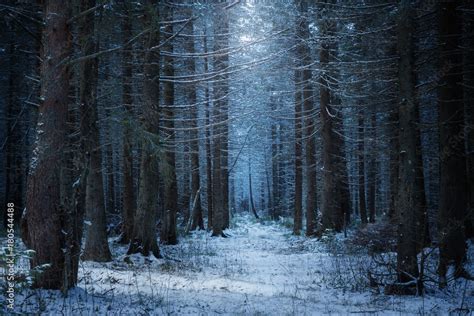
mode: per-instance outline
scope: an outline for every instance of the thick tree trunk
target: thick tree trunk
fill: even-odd
[[[464,103],[466,119],[467,157],[467,178],[469,190],[468,197],[469,205],[466,223],[466,238],[474,238],[474,101],[474,61],[471,56],[474,52],[474,39],[472,35],[474,32],[474,3],[465,0],[465,4],[469,3],[467,7],[469,9],[464,12],[465,16],[463,17],[465,38],[463,40],[464,46],[468,47],[463,49],[464,81],[463,89],[464,91]]]
[[[462,76],[462,54],[460,50],[462,29],[462,13],[458,10],[456,2],[442,2],[438,4],[440,48],[441,60],[451,67],[444,73],[438,89],[439,115],[440,154],[440,189],[439,212],[439,225],[440,233],[439,238],[440,250],[439,275],[441,288],[446,285],[447,264],[454,262],[456,270],[455,276],[461,276],[464,270],[462,264],[466,254],[465,231],[465,222],[467,214],[468,198],[468,186],[466,176],[466,164],[465,141],[463,135],[464,131],[463,127],[464,119]]]
[[[42,273],[35,278],[34,286],[43,288],[67,290],[76,284],[78,266],[82,221],[80,209],[75,209],[76,202],[74,190],[82,187],[81,183],[85,181],[84,177],[79,178],[75,184],[71,182],[69,155],[71,148],[68,136],[68,114],[70,79],[69,67],[64,62],[71,54],[71,33],[67,22],[70,17],[70,6],[62,1],[49,0],[44,7],[45,21],[45,26],[43,34],[43,62],[41,71],[42,81],[42,87],[41,92],[43,101],[39,108],[39,117],[37,127],[37,137],[28,180],[26,211],[23,218],[22,227],[23,239],[27,247],[34,250],[35,254],[31,261],[31,268],[47,265]]]
[[[120,242],[125,244],[129,243],[133,233],[133,221],[135,213],[135,200],[133,176],[133,157],[132,152],[133,144],[131,120],[130,117],[133,117],[132,79],[133,69],[132,51],[130,47],[126,47],[126,43],[132,38],[132,34],[131,11],[128,2],[124,2],[124,16],[122,20],[122,28],[123,44],[125,47],[122,52],[122,102],[126,112],[127,118],[124,126],[123,145],[123,197],[122,218],[121,235]]]
[[[85,149],[89,154],[89,170],[87,178],[86,195],[85,207],[87,224],[85,228],[85,245],[82,257],[83,260],[99,261],[111,261],[111,255],[108,244],[106,228],[106,220],[102,174],[101,149],[99,137],[99,130],[97,125],[98,117],[98,112],[96,98],[97,90],[98,68],[98,58],[91,58],[81,63],[80,74],[80,105],[84,127],[82,136],[86,145]],[[94,15],[89,14],[84,16],[81,22],[79,33],[79,41],[81,45],[81,49],[84,56],[90,55],[96,52],[98,47],[95,31],[95,26]],[[81,5],[81,10],[84,11],[96,6],[96,0],[82,0]]]
[[[333,125],[332,138],[333,145],[330,147],[334,150],[331,154],[335,167],[333,171],[335,179],[336,192],[333,202],[335,206],[333,217],[334,227],[335,231],[340,231],[347,226],[350,220],[350,196],[348,182],[348,173],[347,164],[345,156],[346,155],[344,133],[345,135],[343,115],[339,93],[339,85],[340,73],[337,67],[329,66],[330,71],[329,74],[331,90],[330,97],[330,101],[331,105],[328,109],[332,114]],[[330,47],[331,54],[337,57],[338,53],[338,45],[334,42]],[[328,34],[334,34],[336,30],[333,26]]]
[[[149,0],[146,5],[143,19],[145,26],[150,28],[150,32],[146,38],[145,46],[147,50],[145,54],[144,77],[144,99],[142,115],[143,130],[140,175],[138,200],[137,202],[138,206],[134,221],[133,236],[127,254],[140,253],[147,257],[151,252],[156,258],[160,257],[159,249],[156,237],[156,220],[158,201],[159,174],[158,169],[158,157],[157,152],[159,128],[159,79],[159,56],[156,50],[149,50],[159,44],[158,6]]]
[[[339,209],[336,204],[339,197],[338,194],[337,172],[336,168],[337,164],[334,155],[336,151],[334,142],[335,136],[332,116],[334,115],[330,103],[331,100],[328,74],[329,52],[330,45],[327,41],[321,42],[320,55],[320,63],[322,71],[320,78],[320,112],[322,127],[322,140],[323,150],[322,159],[323,167],[322,176],[323,182],[321,206],[322,220],[322,232],[326,229],[333,229],[340,230],[342,227],[342,222],[338,213]],[[327,34],[329,25],[322,24],[322,34]]]
[[[412,288],[414,293],[421,294],[423,289],[423,284],[420,278],[417,260],[417,251],[422,243],[419,237],[419,228],[424,226],[420,221],[420,214],[425,214],[426,208],[424,193],[421,189],[423,185],[421,157],[418,150],[420,139],[418,126],[419,118],[418,105],[415,92],[414,51],[413,34],[414,30],[413,16],[413,9],[408,1],[401,1],[398,26],[398,53],[400,57],[399,66],[399,86],[400,90],[399,113],[399,122],[400,126],[399,141],[400,146],[399,171],[400,176],[397,205],[398,209],[398,220],[399,226],[398,233],[397,264],[398,280],[405,292]]]
[[[214,122],[213,135],[214,140],[213,149],[213,175],[212,179],[213,191],[213,216],[212,220],[213,236],[225,236],[223,230],[228,227],[229,223],[228,196],[228,166],[227,159],[228,123],[226,122],[228,115],[228,103],[227,99],[229,90],[227,75],[223,73],[229,64],[229,58],[227,54],[223,54],[214,57],[214,71],[221,72],[218,77],[220,80],[214,83],[214,97],[215,101],[213,115],[214,119],[218,122]],[[229,30],[227,12],[223,11],[216,16],[216,26],[214,40],[214,52],[228,47],[228,39],[227,34]]]

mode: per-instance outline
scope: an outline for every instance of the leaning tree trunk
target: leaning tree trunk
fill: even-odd
[[[249,173],[248,171],[249,177],[249,206],[256,219],[259,219],[259,217],[256,210],[253,196],[252,179],[251,168],[251,164],[249,159]]]
[[[81,211],[75,206],[81,206],[80,197],[84,181],[84,174],[75,182],[71,173],[72,167],[69,159],[72,154],[69,137],[68,114],[70,83],[70,69],[65,61],[71,54],[71,34],[68,23],[70,16],[70,8],[68,4],[57,0],[50,0],[44,6],[45,22],[43,34],[43,62],[41,70],[42,83],[41,94],[43,100],[39,108],[39,117],[37,125],[37,137],[28,179],[26,209],[22,222],[22,237],[28,248],[33,249],[35,253],[30,263],[32,268],[43,267],[44,271],[35,278],[34,287],[66,290],[77,284],[77,276],[82,222]]]
[[[156,237],[156,220],[158,200],[159,175],[158,168],[158,157],[157,153],[158,149],[159,117],[159,59],[159,52],[150,49],[159,44],[159,28],[158,21],[159,13],[156,4],[150,0],[146,3],[144,18],[144,23],[146,27],[150,28],[145,45],[146,49],[144,71],[144,98],[142,114],[143,133],[142,138],[142,146],[140,170],[139,193],[137,202],[138,206],[134,221],[133,236],[127,254],[140,253],[146,257],[151,253],[156,257],[160,257],[159,249]]]
[[[85,210],[86,208],[85,246],[82,256],[82,260],[87,260],[103,262],[111,260],[111,255],[108,244],[105,209],[102,172],[101,149],[99,137],[99,129],[97,125],[98,119],[98,112],[96,99],[98,72],[98,57],[87,59],[81,63],[80,74],[80,104],[83,121],[85,125],[82,136],[86,145],[85,149],[89,154],[89,171],[87,176]],[[79,40],[81,45],[81,49],[84,56],[91,55],[97,51],[98,43],[94,39],[97,35],[95,34],[94,15],[89,14],[84,16],[81,22]],[[82,0],[81,7],[82,12],[96,6],[96,0]]]
[[[439,13],[439,32],[441,60],[448,65],[438,89],[440,150],[440,178],[439,223],[440,233],[439,237],[440,259],[438,271],[440,279],[440,287],[446,286],[446,279],[447,265],[453,260],[456,269],[455,277],[465,274],[462,264],[466,254],[465,233],[465,222],[467,214],[467,192],[465,139],[461,136],[464,132],[463,126],[464,120],[462,73],[462,55],[460,51],[462,27],[462,13],[458,10],[456,2],[441,2],[438,7]]]

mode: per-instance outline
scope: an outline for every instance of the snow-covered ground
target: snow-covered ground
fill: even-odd
[[[64,297],[56,291],[26,291],[16,296],[16,312],[21,313],[30,312],[48,315],[253,315],[286,315],[355,314],[364,315],[446,314],[474,310],[474,282],[459,280],[444,291],[433,290],[423,297],[399,296],[386,296],[376,287],[371,289],[367,285],[366,268],[372,264],[368,256],[360,255],[343,255],[332,249],[338,241],[323,241],[291,236],[289,228],[273,223],[259,223],[249,216],[243,216],[233,220],[233,228],[227,231],[229,238],[211,238],[207,232],[195,232],[188,237],[181,239],[179,245],[161,247],[165,258],[151,260],[136,256],[131,257],[133,264],[124,262],[125,247],[111,243],[116,260],[105,264],[81,262],[79,286]],[[469,254],[472,261],[472,246]]]

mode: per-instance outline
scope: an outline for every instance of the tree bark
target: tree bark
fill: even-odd
[[[369,223],[374,223],[376,210],[375,211],[376,193],[376,154],[377,156],[376,137],[377,137],[376,130],[377,129],[376,124],[375,109],[371,109],[370,118],[370,127],[371,131],[370,133],[371,137],[370,141],[369,160],[367,171],[367,206],[369,218]]]
[[[466,118],[467,158],[467,178],[469,191],[468,194],[469,207],[466,222],[466,238],[474,238],[474,102],[471,100],[474,100],[474,60],[470,57],[474,52],[474,40],[472,35],[474,32],[474,21],[472,13],[474,12],[474,4],[469,1],[464,1],[467,5],[468,10],[465,11],[463,19],[464,25],[464,34],[467,34],[463,41],[466,48],[463,49],[464,81],[463,89],[464,91],[464,103]]]
[[[314,101],[312,85],[312,71],[310,67],[311,61],[311,53],[308,45],[309,35],[308,17],[306,16],[308,12],[308,1],[300,1],[299,11],[301,18],[297,29],[298,37],[302,41],[298,48],[299,58],[302,59],[302,66],[304,67],[301,72],[302,78],[302,101],[305,114],[304,119],[304,126],[306,169],[306,221],[306,235],[310,236],[314,235],[316,229],[317,197],[316,174],[316,162],[315,119],[314,121],[315,114]]]
[[[214,169],[212,165],[213,158],[211,148],[211,131],[212,133],[211,124],[211,109],[209,99],[209,87],[207,82],[205,85],[206,119],[206,127],[205,131],[206,135],[206,163],[207,197],[207,215],[208,221],[207,226],[207,230],[211,230],[213,225],[212,226],[213,212],[213,199],[214,201],[213,192],[213,184],[212,173]],[[208,59],[206,56],[204,59],[204,72],[207,73],[208,71]],[[204,36],[204,47],[206,54],[208,51],[207,42],[207,38]]]
[[[196,91],[196,86],[194,83],[187,86],[188,97],[188,101],[191,106],[190,113],[191,111],[191,122],[190,126],[191,130],[190,136],[191,176],[191,191],[193,204],[191,212],[191,230],[195,230],[197,228],[204,229],[204,225],[201,202],[200,189],[200,174],[199,151],[198,115],[198,109]],[[194,46],[194,38],[190,38],[186,44],[186,52],[193,55],[195,51]],[[190,74],[194,74],[196,70],[195,62],[193,58],[189,58],[187,62],[187,68]],[[187,34],[194,35],[194,30],[193,23],[189,22],[186,28]],[[192,16],[192,10],[190,10],[189,15]]]
[[[135,212],[135,200],[133,176],[133,159],[132,150],[133,146],[132,129],[132,121],[129,117],[133,117],[132,79],[133,70],[132,49],[125,46],[132,37],[131,11],[128,2],[124,1],[124,6],[122,24],[122,34],[123,38],[122,42],[124,46],[122,53],[122,101],[125,111],[127,117],[124,125],[123,144],[122,153],[123,151],[123,199],[122,218],[121,235],[120,242],[125,244],[129,243],[133,235],[133,223]]]
[[[399,64],[399,87],[400,91],[399,110],[399,122],[400,126],[399,141],[400,148],[399,167],[399,185],[397,205],[398,209],[398,232],[397,263],[398,281],[405,290],[413,289],[414,293],[421,294],[423,290],[423,284],[419,272],[417,258],[417,251],[421,248],[422,242],[419,238],[420,227],[424,227],[423,223],[420,223],[420,214],[426,214],[426,204],[424,200],[423,181],[421,156],[419,152],[420,137],[418,128],[419,112],[415,91],[414,56],[414,45],[413,34],[414,30],[413,15],[413,9],[408,1],[403,0],[400,6],[398,26],[398,53],[400,57]]]
[[[71,168],[68,153],[71,149],[68,133],[68,114],[70,79],[69,67],[63,61],[70,57],[72,48],[71,35],[68,23],[71,14],[69,4],[56,0],[50,0],[44,5],[45,23],[43,34],[43,44],[41,76],[42,80],[41,96],[43,100],[39,108],[39,117],[37,125],[37,137],[28,179],[26,210],[22,222],[22,237],[27,247],[34,250],[35,254],[30,262],[32,268],[49,265],[34,281],[34,287],[66,290],[77,284],[77,277],[82,221],[82,211],[73,207],[76,203],[74,190],[80,187],[85,180],[82,176],[73,184],[70,172]]]
[[[144,99],[142,117],[141,116],[143,129],[139,187],[138,204],[134,222],[133,235],[127,254],[140,253],[145,256],[149,256],[151,252],[155,257],[160,258],[160,253],[156,238],[156,220],[158,200],[158,194],[159,179],[157,150],[158,146],[159,122],[159,56],[156,50],[149,50],[159,44],[159,17],[158,6],[150,0],[148,0],[145,7],[145,11],[143,17],[145,27],[151,28],[145,43],[146,49],[144,71]]]
[[[364,135],[365,135],[364,130],[364,112],[361,108],[359,111],[358,126],[358,133],[359,137],[358,142],[358,174],[359,186],[358,190],[359,210],[362,225],[368,224],[366,204],[365,187],[365,168],[364,170],[365,163],[364,144],[365,140]]]
[[[439,116],[440,154],[440,179],[439,224],[440,233],[439,237],[440,259],[438,270],[440,280],[440,287],[445,287],[446,281],[447,265],[453,261],[456,269],[455,276],[463,275],[463,261],[466,255],[465,230],[465,222],[467,214],[468,198],[468,186],[466,176],[466,160],[464,132],[464,118],[462,77],[462,54],[460,50],[462,29],[462,13],[458,10],[456,2],[440,2],[438,5],[440,53],[441,60],[449,66],[443,75],[438,90]]]
[[[321,201],[322,225],[322,232],[326,229],[335,229],[338,231],[342,229],[343,219],[339,213],[340,210],[337,204],[339,197],[338,178],[336,169],[337,165],[335,142],[336,136],[334,132],[334,122],[333,118],[335,114],[330,103],[331,97],[329,71],[328,65],[330,58],[329,54],[330,50],[329,38],[321,43],[320,54],[320,65],[322,72],[320,79],[320,112],[322,127],[322,138],[323,152],[322,157],[323,169],[322,174],[323,184]],[[321,31],[324,36],[328,36],[330,27],[329,22],[325,21],[321,23]]]
[[[251,167],[250,160],[249,161],[249,204],[251,205],[249,205],[252,212],[256,218],[257,219],[259,219],[259,217],[256,210],[254,202],[253,194],[252,181]]]
[[[98,115],[96,97],[97,91],[98,69],[98,58],[92,58],[82,62],[80,69],[80,94],[79,98],[82,116],[85,126],[82,136],[86,144],[85,149],[88,153],[90,157],[88,166],[89,170],[87,178],[85,207],[87,224],[85,228],[85,244],[82,259],[86,260],[103,262],[111,260],[111,255],[108,244],[106,225],[106,217],[104,200],[101,156],[101,149],[99,137],[99,130],[97,125]],[[82,19],[79,32],[79,41],[81,45],[81,50],[84,56],[90,55],[96,52],[98,47],[97,33],[95,34],[95,20],[93,14],[87,14]],[[96,6],[96,0],[81,0],[81,10],[84,11]]]
[[[399,133],[397,125],[399,118],[398,107],[395,107],[390,114],[390,119],[389,119],[391,127],[390,128],[390,150],[389,154],[390,160],[389,164],[390,172],[390,192],[389,197],[390,199],[388,216],[390,219],[394,219],[396,214],[397,207],[396,203],[397,199],[399,182]]]
[[[174,110],[172,107],[174,104],[174,83],[166,80],[163,84],[164,103],[163,116],[165,131],[164,138],[167,144],[163,162],[161,167],[162,175],[164,178],[164,207],[161,214],[161,219],[160,242],[163,244],[172,245],[177,244],[176,220],[178,205],[178,192],[176,174],[176,164],[174,126]],[[163,70],[164,76],[173,77],[174,73],[173,58],[169,56],[164,56],[163,61],[164,65]],[[164,51],[173,52],[173,47],[169,39],[173,33],[173,24],[167,24],[164,28],[164,32],[167,34],[164,39],[166,43],[163,47]],[[165,17],[166,21],[173,21],[173,12],[171,8],[166,8]]]
[[[302,119],[302,98],[300,82],[301,78],[301,71],[297,70],[295,72],[295,120],[294,124],[295,132],[295,207],[293,216],[294,218],[293,234],[300,235],[302,227],[302,207],[303,181],[302,169],[303,165],[302,160],[302,132],[303,128]]]
[[[222,54],[214,57],[214,71],[219,72],[218,80],[214,82],[214,98],[215,100],[213,114],[214,121],[213,134],[214,141],[213,148],[213,180],[213,216],[212,220],[213,236],[220,236],[225,237],[223,230],[228,227],[229,223],[228,196],[228,174],[227,151],[228,123],[226,122],[228,115],[228,103],[227,99],[229,90],[227,75],[224,73],[229,64],[229,59],[227,54]],[[219,12],[216,17],[215,25],[214,44],[214,52],[228,47],[228,40],[227,35],[229,28],[227,12]]]

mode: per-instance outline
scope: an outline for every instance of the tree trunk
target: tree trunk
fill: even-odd
[[[161,214],[161,220],[160,241],[162,244],[173,245],[177,243],[176,221],[178,205],[178,192],[176,174],[176,164],[174,126],[174,110],[172,107],[174,104],[174,83],[166,80],[163,84],[164,103],[163,116],[165,131],[164,138],[167,144],[163,162],[161,167],[162,175],[164,178],[164,207]],[[174,77],[174,71],[173,58],[169,56],[164,56],[163,61],[164,65],[163,70],[164,76],[170,77]],[[169,39],[173,33],[173,24],[167,24],[163,31],[167,34],[164,39],[166,43],[163,48],[164,51],[173,52],[173,47]],[[164,20],[169,21],[173,21],[173,11],[167,7]]]
[[[295,72],[295,120],[294,124],[295,132],[295,201],[293,234],[300,235],[302,227],[302,203],[303,183],[302,166],[303,168],[302,159],[302,131],[303,127],[302,120],[302,98],[300,82],[301,78],[301,71],[297,70]]]
[[[98,58],[92,58],[86,60],[81,63],[80,72],[80,104],[83,121],[85,125],[84,132],[82,136],[86,145],[85,149],[89,154],[89,170],[87,178],[85,207],[87,224],[85,228],[85,245],[82,257],[83,260],[97,261],[102,262],[111,260],[111,254],[109,249],[106,228],[106,219],[103,188],[101,153],[101,149],[99,137],[99,130],[97,125],[98,115],[96,97],[97,91],[98,69]],[[79,41],[81,45],[81,50],[84,56],[90,55],[96,52],[98,47],[96,40],[94,15],[88,14],[82,18],[79,33]],[[96,0],[81,0],[81,10],[84,11],[96,6]]]
[[[367,171],[367,204],[369,219],[369,223],[374,223],[376,210],[375,211],[376,193],[376,157],[377,153],[376,140],[377,135],[376,132],[376,124],[375,109],[371,109],[370,120],[371,138],[369,142],[370,143],[369,160]]]
[[[316,162],[315,119],[314,121],[315,113],[312,83],[312,71],[309,65],[311,64],[311,53],[308,45],[309,35],[309,31],[308,20],[306,16],[308,9],[308,1],[301,1],[299,8],[299,12],[302,16],[297,30],[298,36],[302,41],[298,48],[299,57],[303,63],[303,69],[301,72],[302,78],[302,101],[305,114],[304,119],[304,133],[306,149],[305,151],[306,159],[306,173],[307,177],[306,184],[306,235],[310,236],[314,235],[316,227],[317,199],[316,172]]]
[[[440,52],[442,61],[449,66],[443,75],[438,91],[439,113],[440,157],[440,179],[439,224],[440,234],[439,238],[440,258],[438,270],[441,288],[446,285],[446,279],[447,265],[453,261],[456,269],[455,276],[463,275],[462,263],[466,255],[465,230],[465,224],[468,202],[467,190],[465,140],[463,136],[464,111],[462,98],[463,94],[462,79],[462,54],[460,50],[462,29],[462,13],[458,10],[456,2],[442,2],[438,4]]]
[[[196,86],[194,83],[187,86],[188,98],[188,102],[191,106],[190,112],[191,112],[190,136],[191,176],[191,191],[193,204],[191,212],[191,222],[192,220],[191,229],[194,230],[197,228],[204,229],[200,191],[200,174],[199,151],[198,115],[198,109],[196,91]],[[195,51],[194,46],[194,38],[190,38],[186,44],[186,52],[193,55]],[[187,62],[187,68],[190,74],[194,74],[196,71],[195,62],[193,58],[189,58]],[[191,35],[194,34],[193,22],[189,22],[186,28],[186,33]],[[190,10],[188,15],[192,16],[192,10]]]
[[[251,205],[249,205],[252,211],[252,212],[256,218],[257,219],[259,219],[259,217],[256,210],[254,202],[253,194],[252,181],[251,167],[250,160],[249,161],[249,204]]]
[[[389,196],[390,200],[388,216],[390,219],[394,219],[396,214],[397,207],[396,202],[397,200],[399,181],[399,131],[397,125],[399,120],[398,107],[391,110],[389,122],[390,126],[390,138],[389,142],[390,146],[389,153],[390,160],[389,164],[390,172],[390,191]]]
[[[228,166],[227,159],[228,123],[226,122],[228,115],[228,106],[227,95],[229,91],[227,75],[223,73],[229,64],[229,59],[227,54],[222,54],[214,57],[214,71],[219,73],[218,78],[219,80],[214,82],[214,97],[215,101],[213,115],[217,122],[214,122],[213,133],[214,142],[213,147],[213,180],[213,218],[212,220],[213,236],[225,236],[223,230],[228,227],[229,223],[228,198]],[[214,48],[215,52],[228,47],[228,39],[227,34],[229,30],[227,12],[220,12],[216,17],[215,25]]]
[[[474,60],[470,57],[474,52],[474,39],[472,35],[474,32],[474,21],[472,13],[474,12],[474,4],[464,1],[470,4],[466,7],[470,10],[465,10],[465,18],[463,18],[464,26],[464,34],[467,34],[463,41],[464,45],[468,48],[463,49],[464,81],[463,89],[464,91],[464,103],[466,118],[467,158],[467,178],[469,191],[468,196],[469,205],[466,223],[466,238],[474,238],[474,101]]]
[[[337,161],[335,143],[336,136],[334,132],[334,122],[333,117],[335,112],[333,110],[330,103],[331,97],[329,84],[331,80],[329,77],[329,57],[330,45],[328,40],[321,43],[320,54],[320,63],[322,71],[320,78],[320,112],[322,127],[322,140],[323,150],[322,159],[323,167],[322,176],[323,182],[321,206],[322,220],[322,232],[326,229],[335,229],[339,231],[342,227],[343,219],[339,213],[338,201],[339,197],[338,179],[336,167],[337,167]],[[327,22],[323,22],[321,29],[322,34],[327,35],[330,27]]]
[[[358,193],[359,207],[359,212],[362,224],[364,225],[368,223],[367,216],[366,202],[365,191],[365,171],[364,167],[365,163],[364,144],[365,140],[364,135],[364,112],[361,108],[359,111],[358,125],[358,133],[359,137],[358,144],[358,169],[359,175],[358,173],[359,185]]]
[[[400,127],[399,142],[400,146],[399,171],[400,176],[397,205],[398,209],[398,219],[399,227],[398,232],[397,263],[398,281],[406,291],[411,291],[421,295],[423,288],[422,281],[419,277],[417,258],[417,251],[420,247],[420,240],[417,232],[421,225],[420,220],[420,214],[425,214],[426,206],[424,194],[420,189],[423,185],[421,156],[418,151],[420,139],[418,127],[419,118],[418,105],[415,93],[414,57],[414,45],[413,35],[414,29],[413,16],[413,9],[408,1],[401,1],[398,25],[398,53],[400,57],[399,64],[399,87],[400,91],[399,112],[399,121]]]
[[[206,83],[205,86],[206,118],[206,130],[205,128],[206,138],[205,142],[206,144],[206,163],[207,197],[207,215],[208,221],[207,226],[207,230],[211,230],[213,225],[212,226],[213,212],[213,181],[212,176],[213,168],[212,164],[211,139],[211,109],[209,99],[209,90],[208,83]],[[208,73],[208,59],[206,56],[204,59],[204,73]],[[204,37],[204,47],[206,54],[208,50],[207,43],[207,37]]]
[[[35,254],[31,261],[32,268],[48,265],[44,270],[34,281],[34,286],[51,289],[61,289],[66,290],[74,286],[77,282],[77,277],[82,221],[81,211],[71,207],[76,204],[74,189],[80,188],[85,179],[81,176],[73,186],[69,171],[71,169],[68,152],[72,149],[68,137],[68,114],[70,78],[69,67],[63,61],[70,56],[72,45],[71,40],[72,36],[67,22],[70,17],[70,6],[62,1],[50,0],[45,4],[44,11],[46,21],[43,34],[43,47],[41,76],[42,80],[42,102],[39,108],[39,117],[37,125],[37,137],[28,180],[26,210],[22,223],[22,236],[27,247],[34,250]]]
[[[157,22],[159,15],[157,7],[151,0],[149,0],[146,5],[143,18],[145,26],[150,28],[145,44],[146,49],[144,71],[144,98],[142,116],[143,131],[139,186],[138,205],[134,221],[133,236],[127,254],[140,253],[147,257],[151,252],[156,258],[160,257],[159,249],[156,238],[156,220],[158,200],[158,194],[159,178],[157,148],[158,144],[159,124],[159,60],[158,52],[149,49],[159,44],[159,27]]]
[[[123,199],[122,218],[121,235],[120,242],[125,244],[129,243],[133,234],[133,221],[135,213],[135,200],[133,176],[133,159],[132,150],[133,146],[132,125],[133,109],[132,86],[132,76],[133,72],[132,59],[132,51],[130,47],[126,47],[126,43],[132,38],[131,10],[129,6],[128,2],[124,2],[124,16],[122,20],[122,34],[123,38],[122,42],[124,46],[122,53],[122,101],[125,111],[127,117],[124,125],[123,144]]]
[[[281,200],[279,186],[280,177],[279,168],[279,159],[280,161],[279,152],[279,140],[277,132],[278,128],[278,122],[272,122],[271,131],[271,142],[272,140],[271,148],[271,155],[272,193],[271,191],[273,204],[271,211],[271,219],[277,219],[280,212],[281,206]],[[271,98],[271,110],[274,114],[276,110],[276,102]]]

